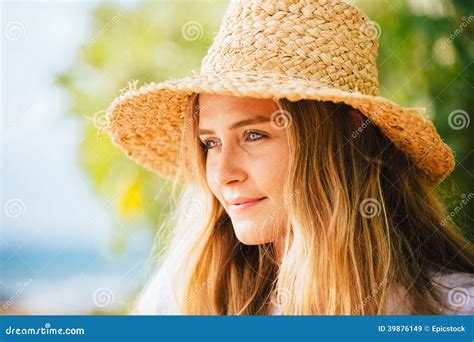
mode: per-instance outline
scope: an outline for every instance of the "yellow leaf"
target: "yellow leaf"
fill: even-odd
[[[119,206],[119,212],[121,216],[128,217],[138,214],[143,212],[143,182],[139,181],[140,180],[135,180],[128,188],[120,199]]]

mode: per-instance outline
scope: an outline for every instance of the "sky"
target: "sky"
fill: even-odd
[[[26,306],[34,313],[80,313],[89,310],[103,294],[116,305],[120,305],[131,290],[137,287],[137,274],[143,276],[145,254],[144,241],[150,241],[150,229],[138,230],[130,244],[130,250],[123,255],[110,259],[106,252],[111,243],[114,220],[111,210],[95,194],[90,181],[79,165],[78,154],[84,125],[89,124],[85,119],[70,114],[67,93],[55,84],[56,75],[66,70],[76,57],[79,47],[96,34],[90,30],[90,11],[100,2],[92,1],[75,2],[55,1],[15,2],[2,2],[1,91],[1,186],[2,206],[0,248],[0,289],[4,298]],[[121,2],[120,6],[134,6],[136,2]],[[11,296],[12,290],[22,290],[20,296]]]

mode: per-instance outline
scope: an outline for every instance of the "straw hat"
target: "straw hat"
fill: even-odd
[[[193,94],[204,93],[274,99],[285,98],[291,101],[307,99],[345,103],[359,110],[389,138],[401,150],[407,153],[418,167],[426,174],[428,182],[433,185],[440,183],[454,168],[453,152],[441,139],[432,122],[423,115],[425,108],[405,108],[389,100],[379,96],[378,73],[376,63],[378,44],[376,27],[360,9],[338,0],[298,0],[276,1],[249,0],[245,1],[231,1],[223,19],[221,26],[201,64],[199,74],[180,79],[148,84],[136,90],[136,82],[124,93],[116,98],[106,111],[107,122],[105,128],[115,145],[123,149],[128,156],[142,166],[168,179],[175,179],[179,165],[178,152],[182,129],[185,124],[185,114]]]

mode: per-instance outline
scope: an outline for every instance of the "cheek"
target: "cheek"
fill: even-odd
[[[253,147],[249,153],[242,152],[238,157],[238,167],[240,172],[244,172],[247,177],[247,181],[254,189],[256,194],[267,196],[271,201],[271,206],[274,207],[279,205],[282,198],[283,185],[287,174],[288,166],[288,148],[285,136],[280,136],[269,144],[261,147],[257,146]],[[209,187],[215,196],[221,201],[221,188],[214,178],[214,169],[219,161],[212,158],[216,156],[207,156],[205,164],[206,166],[206,177]],[[243,185],[244,188],[249,188],[249,185]]]
[[[217,195],[218,195],[218,188],[217,184],[212,176],[212,167],[211,163],[207,160],[206,161],[206,179],[209,187],[214,195],[219,198]]]
[[[281,195],[288,170],[288,156],[278,151],[273,151],[261,156],[253,169],[253,173],[259,187],[270,195],[277,196]]]
[[[212,193],[221,204],[225,209],[224,199],[222,196],[222,188],[215,178],[213,166],[211,161],[206,160],[206,168],[205,172],[206,176],[207,184]]]

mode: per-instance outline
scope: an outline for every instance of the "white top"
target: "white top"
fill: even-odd
[[[472,274],[458,272],[444,275],[434,276],[432,279],[439,283],[449,287],[448,290],[440,287],[442,296],[452,309],[440,311],[442,315],[474,315],[474,275]],[[181,315],[175,304],[173,306],[173,300],[170,294],[171,287],[167,278],[160,281],[160,276],[154,276],[148,283],[140,294],[129,315]],[[391,296],[388,300],[387,306],[391,315],[409,315],[411,314],[405,306],[400,303],[397,296]],[[282,315],[282,306],[274,306],[272,315]]]
[[[445,310],[440,314],[447,315],[474,315],[474,275],[466,273],[451,273],[451,274],[435,276],[432,279],[450,288],[446,289],[442,288],[441,291],[445,302],[451,306],[452,310]]]

